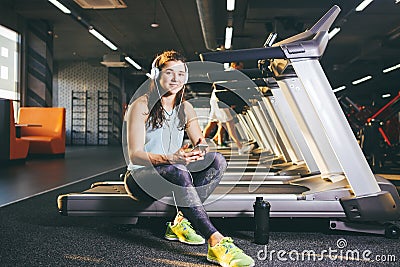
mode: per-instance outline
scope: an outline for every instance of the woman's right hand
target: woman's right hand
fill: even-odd
[[[194,162],[198,160],[203,160],[204,158],[205,152],[198,150],[187,151],[188,147],[189,149],[189,144],[186,144],[173,154],[172,155],[170,161],[171,164],[177,163],[186,165],[192,162]]]

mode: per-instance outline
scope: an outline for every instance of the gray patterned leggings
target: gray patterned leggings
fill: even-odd
[[[184,215],[204,236],[207,239],[217,231],[211,222],[202,204],[214,190],[219,183],[227,166],[225,158],[220,154],[216,152],[210,152],[205,154],[205,159],[185,165],[180,164],[151,166],[138,169],[133,172],[133,174],[125,179],[125,185],[132,194],[141,201],[153,201],[159,199],[167,195],[172,195],[173,190],[178,207]]]

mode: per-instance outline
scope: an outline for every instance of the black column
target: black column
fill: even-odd
[[[0,137],[1,135],[0,142],[0,161],[9,160],[10,158],[10,100],[6,99],[0,99]]]

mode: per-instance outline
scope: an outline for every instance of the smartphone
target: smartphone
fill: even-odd
[[[199,150],[203,152],[206,152],[206,148],[209,146],[205,144],[197,144],[191,151]]]

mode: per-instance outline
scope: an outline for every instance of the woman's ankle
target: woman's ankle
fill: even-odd
[[[208,240],[208,244],[212,247],[219,243],[223,238],[224,237],[221,233],[217,232],[216,232],[212,234]]]

